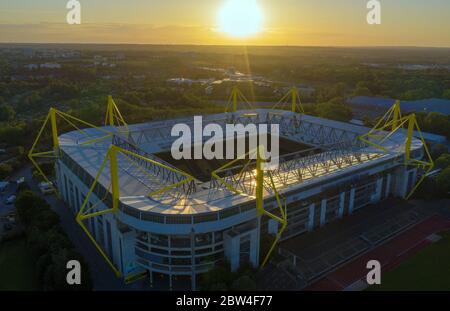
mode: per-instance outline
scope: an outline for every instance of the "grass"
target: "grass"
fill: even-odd
[[[0,246],[0,290],[37,290],[39,289],[35,271],[35,260],[27,248],[25,237],[20,238],[4,242]]]
[[[374,285],[368,288],[368,290],[379,291],[398,291],[402,290],[409,291],[450,291],[450,231],[441,233],[442,239],[437,242],[432,244],[421,251],[395,269],[386,273],[382,274],[381,285]]]

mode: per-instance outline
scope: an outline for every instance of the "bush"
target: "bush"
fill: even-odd
[[[256,271],[250,264],[241,266],[236,272],[231,272],[231,268],[229,262],[224,262],[214,268],[208,272],[201,275],[200,280],[200,286],[201,290],[211,291],[220,290],[220,291],[227,290],[256,290],[256,280],[255,282]]]
[[[449,197],[450,195],[450,166],[448,167],[442,171],[440,173],[436,179],[437,186],[439,190],[445,197]]]
[[[21,220],[27,227],[32,225],[33,220],[44,210],[50,210],[49,205],[40,197],[36,195],[32,192],[28,190],[29,191],[24,191],[20,193],[15,203],[16,208],[19,216]]]
[[[17,187],[17,192],[22,193],[20,192],[29,191],[31,190],[29,184],[27,182],[24,182],[20,183]]]
[[[448,148],[444,145],[440,144],[437,144],[431,151],[431,155],[434,160],[438,159],[441,155],[446,154],[448,152]]]
[[[439,198],[442,197],[441,193],[438,188],[437,185],[436,180],[432,178],[425,178],[424,180],[413,195],[414,199],[430,200],[434,200]]]
[[[444,169],[450,166],[450,154],[442,154],[435,162],[436,169],[437,168],[439,168]]]
[[[0,179],[3,179],[7,177],[12,173],[13,169],[14,168],[10,165],[5,163],[1,163],[3,164],[0,164]]]
[[[240,277],[234,281],[231,287],[231,290],[238,291],[254,291],[257,289],[256,284],[256,282],[248,276],[247,275],[243,275],[245,276]]]
[[[38,279],[45,290],[90,290],[92,286],[88,269],[82,257],[74,248],[72,243],[59,225],[59,217],[51,208],[45,200],[28,190],[24,190],[20,192],[15,204],[20,218],[22,222],[26,227],[28,247],[36,257],[36,268]],[[67,272],[66,265],[69,260],[78,260],[82,266],[82,285],[68,285],[66,281],[66,276]]]

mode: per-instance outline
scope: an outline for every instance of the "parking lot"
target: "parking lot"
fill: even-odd
[[[75,217],[66,205],[57,195],[53,194],[44,195],[39,188],[37,181],[32,179],[31,166],[27,166],[18,171],[12,179],[14,180],[23,176],[30,190],[44,198],[47,202],[60,218],[60,224],[76,248],[85,259],[90,269],[90,273],[95,290],[149,290],[148,284],[144,280],[127,285],[124,284],[122,280],[116,278],[114,274],[87,236],[76,222]],[[7,210],[14,211],[14,205]],[[13,191],[12,188],[7,191]],[[3,197],[7,197],[6,193]]]
[[[21,231],[21,227],[17,225],[16,216],[16,212],[13,199],[8,201],[11,197],[11,196],[16,195],[17,185],[15,181],[11,181],[13,182],[9,182],[7,186],[2,188],[0,192],[0,240],[2,240],[5,236],[10,235],[14,235]]]
[[[10,213],[15,211],[14,204],[7,204],[7,199],[11,196],[16,194],[17,186],[16,182],[12,181],[14,182],[9,182],[9,183],[5,190],[0,192],[0,217],[10,214]]]

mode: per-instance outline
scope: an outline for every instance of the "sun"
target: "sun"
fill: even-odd
[[[252,36],[262,31],[263,17],[263,12],[256,0],[228,0],[219,11],[218,18],[219,30],[231,36],[239,38],[244,38]]]

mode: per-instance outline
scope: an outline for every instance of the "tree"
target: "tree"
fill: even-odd
[[[442,144],[438,144],[432,148],[431,155],[433,159],[437,159],[442,155],[447,153],[448,152],[448,148],[444,145]]]
[[[48,290],[90,290],[92,287],[92,283],[90,277],[89,271],[84,261],[78,253],[71,249],[61,248],[56,252],[51,254],[51,262],[48,266],[44,274],[44,288]],[[68,284],[66,280],[67,270],[66,266],[68,261],[77,259],[80,263],[82,268],[81,271],[81,285],[72,285]]]
[[[437,168],[439,168],[444,169],[448,167],[450,167],[450,154],[442,154],[435,162],[436,169]]]
[[[36,266],[38,277],[42,284],[44,289],[51,290],[86,290],[91,289],[92,285],[88,268],[80,254],[74,250],[72,243],[59,225],[59,216],[52,210],[45,200],[30,191],[26,190],[20,193],[16,203],[16,208],[21,220],[26,227],[27,239],[28,246],[37,259]],[[83,268],[81,269],[82,285],[68,285],[66,281],[67,270],[66,265],[69,260],[78,260]]]
[[[415,199],[430,200],[434,200],[441,197],[441,193],[438,189],[436,181],[434,178],[425,178],[422,183],[418,188],[413,195]]]
[[[217,286],[217,284],[224,284],[228,288],[233,281],[233,274],[230,268],[229,263],[225,263],[221,265],[218,265],[206,273],[202,274],[200,278],[200,286],[202,290],[214,290]]]
[[[339,100],[337,99],[336,98],[335,103],[327,103],[318,104],[316,110],[318,112],[318,116],[323,118],[340,121],[345,122],[349,122],[352,118],[352,113],[351,108],[346,105],[336,103]]]
[[[426,127],[425,130],[434,133],[450,137],[450,122],[448,116],[445,115],[440,113],[434,112],[430,112],[425,118],[424,122]]]
[[[10,105],[6,104],[0,104],[0,121],[2,122],[6,122],[11,120],[14,119],[15,115],[15,111],[14,110]]]
[[[447,168],[440,172],[436,179],[437,186],[439,190],[443,195],[447,197],[450,196],[450,167],[447,167]]]
[[[353,92],[353,96],[372,96],[372,93],[369,88],[365,87],[357,87]]]
[[[257,289],[256,284],[256,282],[248,276],[246,275],[240,277],[234,281],[231,287],[231,290],[240,291],[254,291]]]
[[[32,225],[40,211],[44,209],[49,209],[48,204],[41,198],[30,191],[22,191],[19,195],[15,203],[15,206],[18,212],[20,218],[22,222],[26,225]]]
[[[24,124],[20,124],[18,125],[2,125],[0,128],[0,141],[9,145],[13,145],[15,146],[19,145],[23,145],[23,143],[27,134],[23,125]]]
[[[446,89],[443,93],[442,96],[444,99],[450,99],[450,89]]]
[[[0,166],[0,178],[3,179],[7,177],[12,173],[13,169],[11,165],[5,163],[1,163]]]

